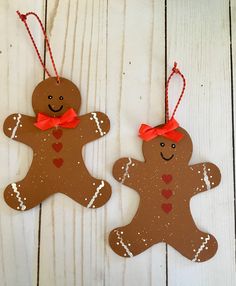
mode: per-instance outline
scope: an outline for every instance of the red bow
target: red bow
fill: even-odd
[[[168,122],[161,127],[154,127],[154,128],[145,124],[142,124],[139,130],[139,136],[145,141],[149,141],[159,136],[162,136],[167,138],[175,142],[179,142],[182,138],[184,135],[176,130],[179,126],[178,122],[173,118],[171,118]]]
[[[70,109],[65,112],[62,116],[58,117],[51,117],[46,115],[42,113],[38,113],[37,118],[37,122],[33,124],[38,128],[42,130],[46,130],[51,128],[53,127],[60,126],[66,128],[74,128],[79,124],[80,120],[75,112],[71,107]]]

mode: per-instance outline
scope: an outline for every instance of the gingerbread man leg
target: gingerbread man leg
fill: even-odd
[[[133,220],[131,223],[123,227],[115,228],[117,229],[112,230],[109,236],[109,243],[114,252],[123,257],[132,257],[137,255],[141,253],[153,245],[157,243],[162,241],[160,232],[159,234],[156,228],[154,233],[148,225],[142,226],[138,220]]]
[[[80,182],[78,182],[78,179],[73,181],[75,181],[78,183],[75,185],[71,185],[71,187],[67,189],[66,195],[68,195],[68,196],[82,205],[88,208],[98,208],[104,205],[109,199],[111,195],[111,188],[109,184],[104,180],[95,179],[89,175],[82,177]]]
[[[217,241],[213,235],[200,231],[197,227],[189,228],[189,226],[187,226],[185,232],[179,233],[175,233],[175,240],[170,243],[168,241],[166,242],[172,246],[184,256],[194,262],[203,262],[208,260],[214,256],[217,250],[218,246],[218,245]]]
[[[8,185],[4,192],[4,198],[7,204],[12,208],[16,210],[23,211],[33,208],[39,204],[51,194],[45,191],[45,184],[46,182],[44,176],[37,175],[33,172],[29,171],[25,178],[22,180]]]

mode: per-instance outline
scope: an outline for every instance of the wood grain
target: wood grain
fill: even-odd
[[[17,9],[23,12],[33,9],[43,18],[45,9],[44,1],[32,4],[21,0],[14,3],[11,1],[0,1],[0,23],[1,43],[0,48],[1,52],[0,57],[1,74],[0,79],[1,107],[0,119],[2,124],[7,115],[17,112],[28,114],[32,114],[31,99],[32,92],[36,83],[42,80],[43,76],[42,70],[34,53],[33,49],[23,25],[18,18],[16,14]],[[36,285],[37,281],[37,256],[38,234],[38,208],[26,213],[19,213],[9,208],[5,203],[1,196],[0,205],[0,275],[1,285]],[[27,171],[33,155],[27,146],[11,141],[1,132],[0,136],[1,164],[1,185],[2,191],[7,184],[24,177]],[[36,32],[36,26],[31,29],[35,35],[39,46],[39,50],[43,53],[43,45],[41,34]]]
[[[191,279],[191,285],[235,285],[234,220],[234,197],[232,149],[231,90],[230,59],[229,12],[228,1],[184,1],[168,1],[167,13],[168,17],[167,28],[167,36],[168,64],[176,60],[181,63],[180,67],[187,78],[187,85],[186,96],[178,113],[177,117],[182,124],[190,133],[194,143],[194,150],[192,162],[211,161],[220,167],[222,175],[222,181],[219,187],[210,192],[201,194],[193,199],[191,204],[193,215],[199,228],[207,230],[217,238],[219,246],[217,255],[206,263],[198,264],[191,263],[178,254],[175,250],[168,248],[168,269],[169,285],[189,285]]]
[[[39,207],[24,213],[19,213],[7,207],[4,201],[0,199],[0,285],[40,286],[81,285],[131,286],[136,285],[183,286],[187,285],[200,286],[220,285],[232,286],[236,284],[235,257],[234,163],[233,159],[236,121],[234,113],[236,109],[235,89],[236,83],[236,0],[195,1],[183,0],[73,0],[29,1],[18,0],[15,4],[10,1],[0,1],[0,66],[0,90],[2,97],[0,119],[2,123],[7,115],[13,112],[32,114],[31,96],[34,86],[43,79],[43,72],[24,27],[14,14],[17,9],[23,12],[35,10],[44,21],[45,15],[47,31],[60,75],[74,81],[80,89],[82,96],[81,114],[96,110],[107,112],[111,121],[111,130],[107,136],[85,147],[84,159],[91,173],[96,177],[103,178],[111,183],[113,190],[112,197],[105,207],[95,210],[86,209],[60,193],[49,198]],[[217,164],[222,172],[222,183],[217,189],[200,195],[192,200],[191,206],[197,225],[215,235],[219,243],[219,251],[213,259],[201,264],[190,262],[170,247],[160,244],[153,247],[144,253],[131,259],[119,258],[110,248],[107,241],[109,231],[115,227],[129,223],[138,206],[139,198],[134,191],[117,183],[110,173],[115,160],[122,156],[130,156],[142,160],[141,141],[136,135],[141,122],[155,125],[164,121],[164,87],[165,77],[170,70],[175,59],[188,80],[185,97],[177,113],[177,119],[190,133],[194,143],[193,163],[208,160]],[[27,172],[32,156],[31,151],[24,145],[11,141],[0,133],[0,152],[3,163],[1,181],[2,192],[8,183],[22,178]],[[30,25],[43,55],[44,51],[42,34],[37,24],[30,20]],[[180,86],[180,81],[171,85],[170,104],[173,108]],[[53,72],[47,51],[46,62],[49,70]]]

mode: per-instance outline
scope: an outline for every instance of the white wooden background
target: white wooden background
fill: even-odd
[[[106,137],[87,146],[85,150],[85,160],[93,175],[105,178],[113,186],[113,194],[106,206],[97,210],[86,209],[65,196],[58,194],[43,202],[41,207],[22,213],[12,210],[0,199],[0,286],[56,285],[113,286],[154,285],[187,286],[236,285],[235,256],[235,216],[234,201],[235,183],[234,134],[236,102],[236,0],[165,0],[47,0],[41,1],[19,0],[0,0],[0,123],[9,113],[16,112],[32,114],[31,95],[36,84],[43,79],[43,72],[24,27],[15,14],[18,8],[21,12],[34,11],[45,21],[56,63],[61,75],[73,80],[80,88],[82,95],[82,113],[96,109],[107,112],[111,120],[111,131]],[[175,59],[188,80],[186,94],[176,118],[191,134],[194,144],[193,163],[209,160],[217,164],[222,172],[222,184],[213,191],[196,196],[191,203],[192,212],[199,227],[215,235],[219,243],[219,250],[216,256],[208,262],[197,264],[187,260],[173,249],[163,244],[156,245],[144,253],[132,259],[124,259],[112,252],[107,241],[109,231],[118,226],[128,223],[135,213],[138,203],[138,195],[132,190],[117,183],[111,176],[112,163],[121,156],[131,156],[142,160],[141,141],[136,135],[141,122],[156,124],[164,121],[164,89],[165,75],[169,73]],[[28,170],[32,154],[28,147],[8,139],[0,132],[0,184],[2,193],[8,183],[22,178]],[[41,52],[44,53],[43,37],[35,21],[29,20]],[[172,107],[178,94],[174,92],[174,86],[178,89],[178,85],[172,84],[171,102]]]

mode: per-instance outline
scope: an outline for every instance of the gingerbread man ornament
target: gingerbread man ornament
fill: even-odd
[[[208,260],[217,252],[217,242],[214,236],[208,233],[201,231],[196,225],[192,217],[190,209],[190,200],[195,195],[211,189],[215,187],[220,183],[221,175],[218,167],[211,163],[202,163],[194,165],[188,164],[192,154],[192,142],[188,133],[182,128],[178,124],[174,117],[177,105],[172,117],[166,124],[158,126],[154,128],[143,124],[140,129],[140,136],[143,140],[143,144],[142,148],[145,161],[144,162],[129,158],[122,158],[115,163],[113,170],[113,175],[116,180],[138,192],[140,196],[140,201],[138,209],[133,219],[128,225],[114,229],[110,234],[109,239],[110,246],[119,255],[125,257],[131,257],[137,255],[157,243],[164,242],[172,246],[183,255],[192,261],[201,262]],[[185,87],[185,79],[175,65],[167,83],[167,90],[166,94],[168,97],[168,86],[170,79],[174,73],[180,74],[184,81],[184,85],[179,102],[183,95]]]
[[[24,115],[19,113],[10,115],[4,122],[4,133],[13,140],[21,142],[27,145],[33,149],[33,158],[31,166],[25,178],[21,181],[12,183],[5,189],[4,196],[6,203],[11,207],[20,211],[24,211],[33,208],[51,195],[58,192],[65,194],[82,205],[89,208],[98,208],[105,204],[111,196],[111,189],[109,184],[105,180],[93,178],[89,173],[84,163],[82,153],[82,148],[86,144],[102,137],[110,130],[110,123],[108,118],[104,113],[98,112],[93,112],[77,117],[81,102],[80,92],[74,83],[64,78],[59,78],[55,66],[51,53],[50,46],[46,37],[55,72],[57,76],[52,78],[44,65],[46,72],[50,77],[37,85],[32,96],[32,105],[37,117]],[[32,12],[23,15],[17,12],[26,26],[26,19],[28,15],[34,15],[41,22],[37,15]]]

